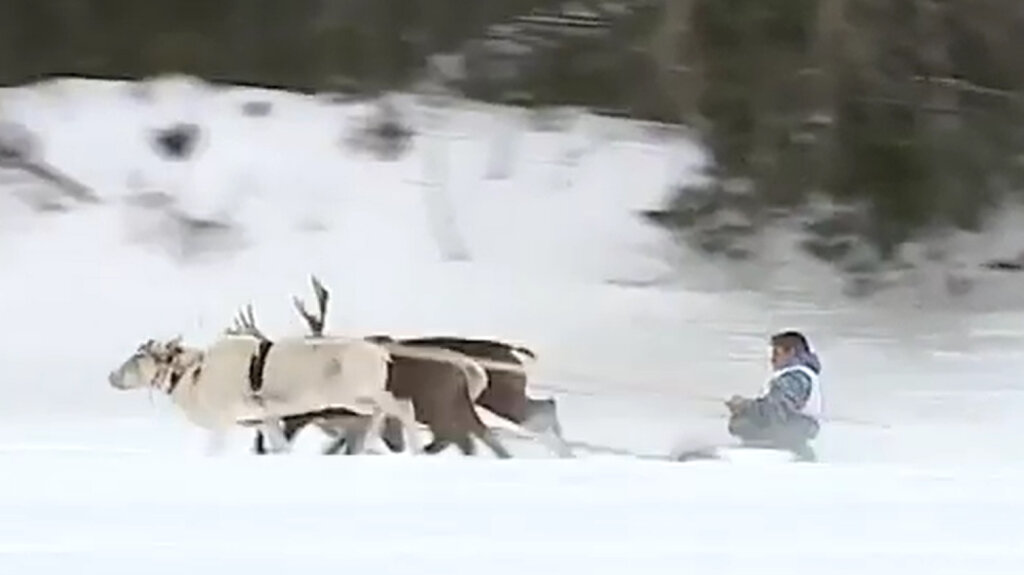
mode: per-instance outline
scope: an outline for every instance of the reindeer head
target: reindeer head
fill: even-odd
[[[184,349],[181,344],[182,339],[180,336],[165,342],[161,342],[150,339],[140,345],[134,353],[115,370],[109,374],[108,380],[112,387],[124,390],[145,387],[161,387],[162,383],[170,373],[174,361],[183,353]]]

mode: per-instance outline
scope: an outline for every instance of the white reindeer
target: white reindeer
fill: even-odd
[[[488,379],[485,368],[489,367],[526,373],[521,365],[490,361],[479,358],[472,358],[464,354],[440,347],[430,348],[405,346],[389,337],[376,336],[362,338],[386,348],[391,357],[410,357],[445,362],[455,364],[464,372],[471,401],[475,402],[488,386]],[[324,336],[327,307],[331,295],[316,276],[312,276],[311,281],[317,303],[317,313],[310,313],[300,298],[293,296],[293,304],[309,331],[307,338],[313,340],[329,339],[337,336]],[[250,308],[247,308],[248,316],[239,315],[231,332],[238,335],[252,335],[256,337],[263,337],[256,325]]]
[[[394,416],[402,423],[413,451],[419,453],[422,449],[411,402],[397,400],[386,388],[390,355],[383,347],[359,338],[330,337],[313,340],[300,337],[285,338],[272,342],[255,329],[250,307],[248,319],[236,320],[235,330],[205,349],[183,346],[180,337],[166,342],[148,341],[109,375],[109,383],[115,388],[124,390],[151,387],[165,391],[192,422],[220,436],[234,425],[257,426],[270,438],[273,451],[283,451],[289,448],[280,431],[280,418],[337,407],[373,417],[373,428],[378,428],[386,415]]]
[[[438,417],[460,419],[460,414],[454,413],[441,416],[437,402],[427,398],[434,393],[446,394],[451,388],[443,389],[447,385],[463,385],[469,405],[473,405],[488,387],[488,374],[476,359],[450,349],[404,346],[387,336],[370,336],[363,339],[383,347],[397,365],[391,366],[403,375],[396,381],[394,372],[390,373],[386,389],[416,406],[417,402],[427,402],[422,413],[415,406],[413,410],[418,417],[429,413],[428,418],[436,424]],[[342,434],[352,441],[348,453],[363,452],[368,435],[372,433],[383,439],[383,416],[375,420],[369,415],[335,410],[291,415],[289,425],[282,425],[279,438],[290,439],[289,427],[294,430],[296,422],[314,423],[326,433],[337,438]],[[330,293],[314,275],[311,279],[317,303],[316,313],[309,312],[301,298],[293,297],[293,304],[308,328],[307,341],[329,341],[337,336],[325,336],[324,330]],[[437,381],[437,370],[429,370],[421,374],[410,373],[405,358],[413,358],[451,365],[453,369],[448,373],[455,381]],[[240,314],[229,333],[266,339],[257,326],[250,306],[247,310],[248,315]],[[263,440],[258,433],[255,448],[256,453],[263,453]],[[266,435],[266,426],[260,426],[260,432]],[[428,426],[433,433],[435,428]]]

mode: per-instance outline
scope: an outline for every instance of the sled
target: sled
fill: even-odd
[[[718,461],[733,463],[762,465],[767,464],[814,461],[813,453],[807,454],[780,448],[768,446],[735,444],[725,445],[720,444],[693,448],[693,447],[674,450],[671,456],[671,460],[681,462]]]

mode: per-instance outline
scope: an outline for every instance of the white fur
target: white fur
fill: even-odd
[[[386,388],[390,355],[382,346],[357,338],[324,338],[313,340],[296,336],[275,341],[266,358],[261,389],[253,394],[249,379],[249,365],[259,346],[259,339],[247,336],[226,336],[204,350],[184,347],[174,355],[169,372],[180,373],[182,378],[170,394],[172,400],[192,422],[216,433],[243,421],[268,421],[288,415],[307,413],[331,407],[342,407],[367,415],[388,414],[397,417],[410,432],[416,427],[411,405],[397,400]],[[138,387],[140,383],[151,379],[148,373],[130,385],[124,383],[124,367],[111,376],[111,383],[120,388]],[[418,434],[409,433],[413,451],[422,450]],[[162,389],[169,389],[169,377],[165,376],[159,384]]]

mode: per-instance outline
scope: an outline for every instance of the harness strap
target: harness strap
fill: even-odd
[[[168,395],[172,395],[186,374],[191,370],[193,383],[197,380],[202,371],[203,365],[201,355],[200,358],[193,362],[175,369],[171,368],[168,377],[168,385],[164,392]]]
[[[266,340],[261,340],[256,354],[252,356],[249,366],[249,382],[251,391],[257,393],[262,389],[265,366],[268,354],[273,346],[273,342]]]
[[[184,375],[184,371],[174,371],[172,370],[169,376],[169,384],[166,390],[167,395],[172,395],[179,384]]]

